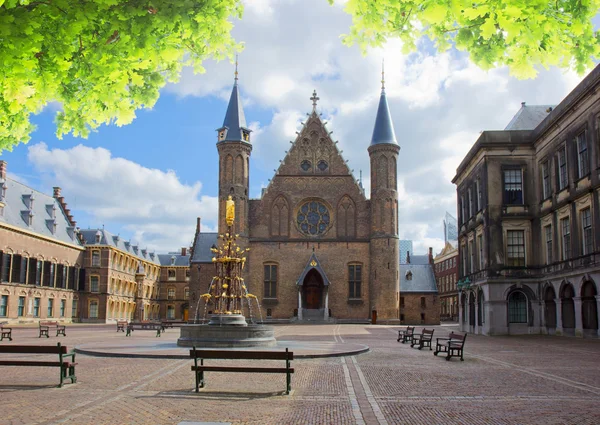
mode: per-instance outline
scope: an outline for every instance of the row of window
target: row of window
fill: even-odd
[[[172,287],[167,289],[167,298],[168,300],[172,300],[176,299],[176,288],[172,288]],[[184,300],[188,300],[189,298],[189,288],[187,287],[185,288],[184,289]]]
[[[0,282],[5,282],[25,284],[57,288],[70,289],[76,289],[80,280],[80,268],[37,259],[0,251]]]
[[[426,297],[422,296],[421,298],[420,296],[420,305],[421,309],[425,309],[426,307]],[[401,296],[400,299],[400,308],[404,308],[405,306],[405,297]]]
[[[455,257],[448,259],[435,264],[435,269],[436,273],[442,272],[450,269],[456,266],[456,257]]]
[[[363,277],[361,264],[348,264],[348,297],[351,299],[360,299],[362,296],[362,285]],[[265,264],[264,267],[263,292],[263,298],[268,298],[273,299],[277,298],[278,270],[278,265],[274,264]]]
[[[456,286],[456,282],[457,282],[455,273],[448,275],[437,278],[437,284],[439,292],[448,292],[457,290]]]
[[[571,218],[568,216],[559,220],[559,235],[560,239],[559,252],[555,254],[553,251],[553,233],[551,224],[544,227],[543,232],[545,251],[545,258],[546,264],[550,264],[556,261],[563,261],[573,257],[571,238]],[[587,255],[594,252],[594,236],[592,224],[592,219],[591,208],[588,207],[580,211],[581,251],[581,255]]]
[[[459,222],[461,224],[465,223],[479,211],[483,208],[483,197],[481,179],[478,177],[473,185],[469,186],[466,191],[466,199],[464,194],[460,196]]]
[[[127,272],[132,274],[136,273],[139,264],[138,260],[131,258],[129,260],[126,256],[117,254],[116,252],[113,252],[112,257],[112,265],[114,269]],[[145,262],[144,266],[146,271],[146,277],[149,279],[157,279],[159,270],[158,267]],[[91,250],[91,267],[101,267],[101,250]]]
[[[483,235],[477,235],[477,237],[468,241],[466,244],[461,246],[461,253],[462,275],[464,276],[475,272],[476,271],[484,269],[483,242]],[[513,260],[507,260],[507,266],[509,262],[518,263],[520,261],[519,257],[515,257],[517,253],[514,247],[508,248],[507,246],[507,250],[510,251],[510,255],[507,254],[507,258],[512,256]],[[523,233],[523,231],[508,231],[507,239],[514,241],[520,237],[515,232],[519,232]],[[523,266],[524,264],[524,249],[523,247]]]
[[[18,296],[17,313],[17,317],[23,317],[27,314],[32,314],[33,317],[39,318],[41,311],[41,298],[37,297],[33,298],[30,308],[31,312],[26,312],[26,296]],[[53,298],[49,298],[47,304],[47,318],[60,317],[65,317],[66,311],[66,299],[59,299],[58,310],[58,316],[55,316],[56,313],[55,308],[55,303]],[[8,317],[9,295],[2,295],[0,298],[0,317]],[[72,317],[75,317],[77,310],[77,300],[73,300],[72,311]]]
[[[548,199],[552,194],[552,189],[553,183],[551,177],[551,167],[556,160],[556,176],[555,183],[558,191],[565,189],[569,182],[568,163],[569,165],[568,145],[566,141],[559,149],[554,158],[548,158],[541,163],[542,199]],[[577,160],[577,172],[576,176],[578,180],[585,177],[590,174],[590,159],[587,136],[587,131],[584,130],[576,136],[574,142],[576,150]]]

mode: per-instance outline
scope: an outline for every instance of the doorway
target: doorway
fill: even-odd
[[[322,277],[318,271],[312,268],[306,276],[303,283],[303,304],[305,309],[318,309],[322,308],[324,284]]]

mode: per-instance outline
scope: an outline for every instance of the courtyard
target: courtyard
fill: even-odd
[[[182,422],[216,422],[240,424],[600,424],[600,340],[544,336],[491,337],[468,335],[465,347],[465,360],[436,357],[427,348],[421,351],[396,341],[397,326],[328,324],[324,325],[276,325],[275,330],[278,341],[312,341],[369,345],[370,352],[353,356],[293,360],[292,395],[283,395],[286,375],[207,373],[207,387],[195,394],[191,360],[167,359],[114,358],[77,355],[77,383],[57,388],[58,374],[55,368],[31,367],[0,367],[0,424],[178,424]],[[13,327],[13,342],[4,340],[0,344],[54,344],[60,342],[70,348],[102,342],[115,346],[137,342],[163,344],[176,341],[180,330],[170,328],[158,339],[153,332],[136,331],[131,338],[117,332],[115,325],[68,325],[67,336],[38,339],[38,328]],[[435,337],[446,336],[456,325],[435,326]]]

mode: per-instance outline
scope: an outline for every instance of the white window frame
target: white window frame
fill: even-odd
[[[571,258],[571,253],[572,249],[571,242],[571,229],[570,216],[566,216],[560,220],[561,238],[561,253],[563,261]],[[566,245],[567,240],[568,240],[568,250]],[[566,228],[567,232],[564,232]],[[567,226],[564,224],[567,223]],[[566,239],[567,235],[568,239]]]
[[[552,226],[553,225],[549,224],[545,226],[544,227],[544,242],[545,250],[546,264],[548,265],[552,263],[553,261],[553,255],[554,253],[552,247],[552,242],[553,237],[552,232]]]
[[[594,240],[593,225],[592,220],[591,207],[587,207],[580,211],[582,236],[582,255],[587,255],[592,253],[594,249]],[[587,220],[584,219],[584,213],[588,214]],[[587,235],[586,230],[590,230],[589,235]],[[590,247],[589,251],[585,248]],[[591,239],[588,242],[588,236]],[[588,223],[586,227],[586,220]]]

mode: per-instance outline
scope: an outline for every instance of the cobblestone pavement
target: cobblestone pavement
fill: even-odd
[[[398,327],[361,325],[290,325],[275,327],[278,340],[310,340],[360,343],[370,346],[371,352],[351,357],[295,360],[291,396],[283,395],[286,375],[207,373],[207,387],[199,393],[194,392],[194,376],[190,370],[191,360],[161,360],[93,357],[77,355],[77,382],[57,389],[58,371],[54,368],[28,367],[0,367],[0,424],[177,424],[181,422],[220,422],[236,424],[584,424],[600,424],[600,340],[542,336],[496,337],[468,336],[464,362],[436,357],[427,348],[420,351],[395,341]],[[104,340],[113,343],[155,339],[157,343],[174,342],[179,334],[179,329],[170,329],[160,338],[155,338],[152,332],[134,332],[134,336],[126,339],[123,333],[116,334],[114,325],[72,325],[67,327],[67,337],[37,338],[37,329],[13,327],[13,342],[3,340],[0,344],[55,344],[59,341],[68,347]],[[444,336],[456,326],[437,326],[434,336]]]

